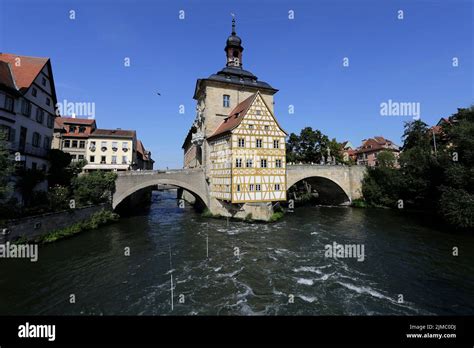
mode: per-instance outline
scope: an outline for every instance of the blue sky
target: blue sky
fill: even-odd
[[[58,99],[79,102],[94,102],[96,106],[96,119],[100,128],[136,129],[145,146],[151,150],[157,162],[156,168],[178,168],[182,166],[182,142],[195,116],[195,102],[192,98],[197,78],[205,78],[221,69],[225,64],[224,45],[231,28],[231,12],[236,14],[238,35],[242,38],[244,47],[243,66],[280,91],[275,96],[275,114],[287,132],[296,132],[308,125],[340,140],[349,140],[356,146],[365,138],[380,134],[400,144],[404,121],[411,120],[410,116],[380,116],[380,104],[389,100],[420,103],[422,120],[429,124],[436,123],[439,118],[453,114],[458,107],[467,107],[473,103],[473,2],[468,0],[432,1],[403,0],[259,1],[197,1],[83,0],[79,1],[39,0],[0,0],[0,51],[14,54],[51,57]],[[69,10],[76,11],[76,20],[69,20]],[[130,57],[131,67],[124,67],[124,57]],[[452,67],[453,56],[459,59],[459,67]],[[398,10],[404,10],[404,20],[397,19]],[[179,19],[179,10],[185,10],[185,20]],[[343,57],[349,58],[349,67],[343,67]],[[185,105],[185,114],[179,114],[179,105]],[[294,105],[294,114],[288,114],[288,105]],[[294,20],[287,18],[290,10],[294,10]]]

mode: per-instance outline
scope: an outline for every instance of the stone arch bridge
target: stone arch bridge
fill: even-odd
[[[119,172],[116,184],[116,190],[113,196],[113,209],[117,208],[125,199],[142,190],[159,185],[171,185],[186,190],[206,206],[210,207],[210,199],[207,182],[205,178],[205,174],[203,169],[182,169],[180,170],[169,170],[141,171]],[[362,182],[366,170],[365,166],[318,165],[287,165],[287,189],[304,180],[310,180],[312,185],[322,194],[334,195],[339,197],[341,201],[349,202],[362,196],[361,192]]]

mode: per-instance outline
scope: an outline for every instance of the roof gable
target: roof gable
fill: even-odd
[[[0,53],[0,61],[2,61],[10,64],[10,66],[15,83],[19,90],[28,89],[39,74],[47,63],[49,62],[49,58],[44,58],[24,56],[2,53]]]
[[[249,110],[257,104],[264,106],[273,120],[281,131],[286,135],[288,134],[281,127],[260,93],[258,90],[257,92],[246,99],[240,103],[232,110],[227,118],[225,118],[215,131],[208,139],[231,132],[239,126],[249,112]]]

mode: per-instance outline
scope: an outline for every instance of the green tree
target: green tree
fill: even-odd
[[[314,130],[310,127],[304,127],[298,135],[291,133],[287,141],[286,147],[287,157],[287,161],[290,162],[319,163],[323,156],[327,159],[327,150],[330,149],[330,155],[336,157],[337,162],[342,162],[341,145],[334,139],[331,140],[319,130]]]
[[[21,169],[17,172],[18,176],[16,183],[16,187],[22,195],[23,205],[28,206],[33,195],[34,190],[38,184],[45,180],[45,175],[42,171],[35,169]]]
[[[112,172],[107,172],[98,171],[80,175],[72,179],[73,194],[77,202],[82,205],[103,203],[108,201],[115,189],[115,182],[117,175]]]
[[[71,163],[71,155],[60,150],[56,149],[51,149],[48,155],[48,158],[50,165],[47,177],[49,187],[60,186],[69,186],[72,178],[73,174],[69,168],[69,166]]]
[[[393,168],[395,166],[396,160],[394,153],[391,151],[383,150],[378,153],[377,158],[378,165],[381,167]]]

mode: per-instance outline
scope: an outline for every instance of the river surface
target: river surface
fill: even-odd
[[[428,228],[415,218],[394,211],[331,207],[301,207],[286,215],[283,220],[273,224],[251,223],[204,218],[190,206],[181,209],[176,206],[176,192],[154,192],[152,206],[143,215],[124,218],[118,223],[83,233],[70,239],[39,247],[39,261],[0,259],[0,314],[133,315],[442,315],[474,315],[474,237],[466,234],[453,234]],[[325,244],[364,244],[365,258],[362,263],[353,258],[325,258]],[[459,247],[459,256],[452,256],[453,246]],[[75,304],[69,303],[71,293],[75,295]],[[125,256],[126,248],[130,248],[130,256]],[[173,282],[173,296],[171,296],[171,277]]]

